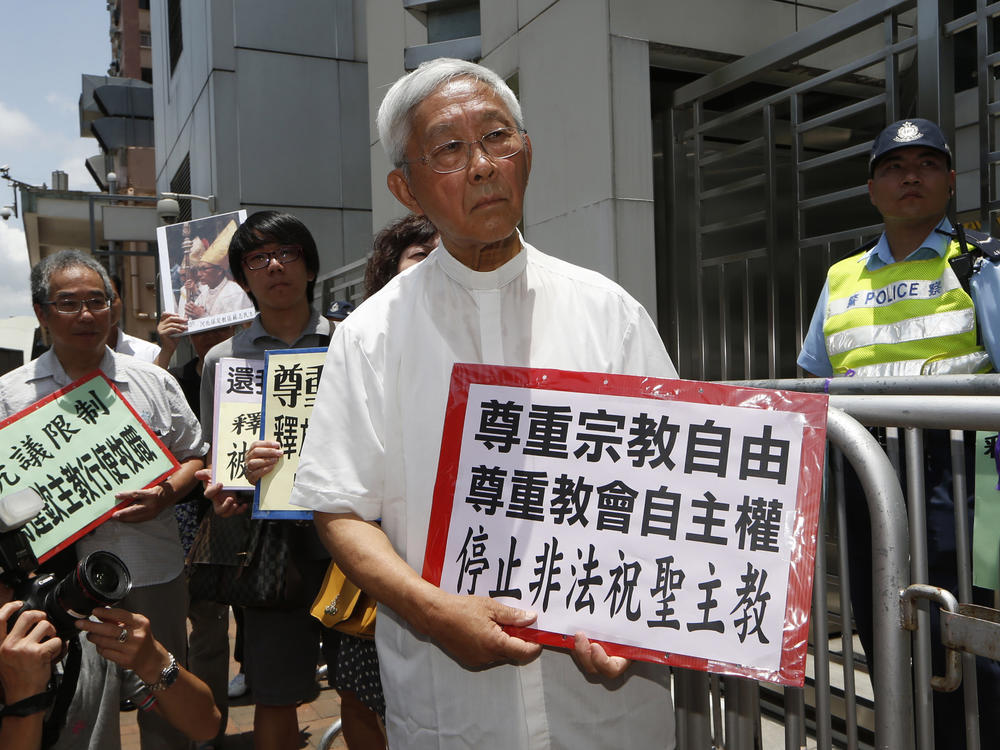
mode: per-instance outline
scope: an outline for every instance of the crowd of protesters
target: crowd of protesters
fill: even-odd
[[[98,547],[116,552],[126,563],[136,584],[117,609],[97,610],[98,622],[80,619],[81,666],[73,678],[73,700],[65,711],[53,712],[53,667],[67,651],[43,612],[30,611],[6,624],[19,605],[10,587],[0,583],[0,704],[24,706],[24,717],[13,711],[0,717],[0,746],[7,748],[106,748],[119,742],[119,708],[138,708],[143,748],[189,748],[193,738],[201,750],[224,747],[228,700],[250,690],[254,706],[254,746],[261,748],[296,748],[300,740],[296,707],[316,694],[317,664],[325,662],[328,681],[338,691],[344,739],[353,750],[386,747],[383,725],[384,707],[375,642],[322,627],[304,605],[293,609],[237,608],[240,672],[229,685],[229,605],[184,589],[183,560],[200,532],[209,535],[231,523],[246,531],[264,522],[248,519],[249,496],[222,491],[211,480],[208,438],[212,433],[215,366],[221,356],[261,356],[266,350],[327,345],[334,327],[355,308],[350,302],[336,301],[322,317],[312,307],[320,256],[309,230],[293,215],[263,210],[253,215],[233,233],[229,248],[230,267],[257,309],[258,315],[246,328],[221,327],[188,335],[195,357],[167,369],[188,326],[183,314],[163,313],[158,326],[159,346],[125,334],[120,328],[123,293],[122,281],[82,252],[65,251],[49,257],[33,269],[32,284],[37,313],[53,346],[45,355],[0,380],[5,417],[98,368],[110,377],[183,465],[181,470],[155,488],[118,493],[132,502],[106,523],[127,525],[120,531],[105,527],[76,544],[77,552]],[[366,286],[368,297],[394,275],[424,258],[437,245],[436,230],[425,218],[410,215],[392,223],[378,234]],[[305,590],[317,591],[330,558],[312,527],[298,526],[296,566],[306,573]],[[281,452],[276,443],[255,440],[245,456],[245,475],[255,482],[272,468]],[[76,556],[57,556],[55,568],[71,567]],[[154,694],[161,671],[175,681]],[[90,725],[80,717],[97,716]],[[191,628],[184,632],[185,612]]]
[[[392,85],[378,110],[378,135],[393,165],[386,186],[410,214],[379,232],[365,273],[363,303],[337,301],[321,316],[314,303],[321,256],[309,229],[292,214],[260,210],[227,234],[231,281],[258,311],[248,326],[192,333],[193,358],[167,369],[188,323],[185,314],[164,314],[158,326],[159,348],[120,331],[123,284],[87,255],[69,250],[46,258],[32,270],[31,291],[36,314],[52,345],[48,353],[0,379],[0,417],[10,416],[98,368],[110,379],[181,464],[179,470],[151,488],[121,487],[117,497],[129,502],[74,546],[77,554],[106,549],[120,556],[132,573],[134,588],[117,606],[78,620],[79,637],[57,632],[41,611],[20,614],[9,585],[0,585],[0,747],[13,749],[116,747],[120,701],[139,704],[142,748],[224,747],[228,696],[250,690],[254,707],[254,747],[266,750],[299,747],[298,706],[314,694],[319,661],[340,697],[345,740],[351,748],[673,748],[675,738],[668,668],[611,655],[579,631],[566,652],[521,639],[507,629],[530,626],[537,615],[484,597],[452,595],[421,577],[450,373],[455,362],[670,377],[678,375],[648,314],[629,294],[605,277],[549,256],[526,242],[518,230],[533,153],[519,103],[505,82],[486,67],[445,58],[424,64]],[[945,269],[944,259],[967,251],[944,214],[954,186],[950,149],[933,123],[910,121],[889,126],[873,147],[869,191],[886,220],[886,233],[867,255],[834,266],[799,364],[816,375],[831,376],[844,367],[895,368],[899,341],[837,351],[842,332],[858,328],[853,284],[881,274],[893,281],[915,261]],[[211,471],[216,369],[222,357],[260,359],[269,350],[328,348],[290,503],[313,511],[313,524],[250,518],[250,492],[223,489]],[[241,674],[228,686],[229,602],[195,587],[182,562],[201,549],[198,565],[220,568],[228,539],[260,539],[277,527],[291,546],[305,599],[285,606],[251,605],[239,608]],[[325,627],[309,611],[332,561],[380,605],[374,641]],[[284,453],[279,442],[256,440],[243,453],[243,473],[252,485],[273,471]],[[991,367],[992,327],[984,350],[973,329],[954,332],[953,350],[977,355],[975,370]],[[962,319],[983,302],[985,282],[976,277],[969,293],[950,286]],[[893,330],[906,326],[913,312],[952,319],[928,298],[899,307]],[[992,695],[995,665],[983,662],[979,683]],[[65,652],[72,667],[52,671]],[[935,355],[924,337],[917,353]],[[859,577],[869,571],[859,556]]]

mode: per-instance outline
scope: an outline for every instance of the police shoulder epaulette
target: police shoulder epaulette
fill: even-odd
[[[876,237],[876,238],[850,252],[846,257],[852,257],[869,251],[877,245],[880,237]]]
[[[983,257],[994,263],[1000,262],[1000,240],[994,238],[988,234],[976,231],[966,230],[965,233],[966,239],[969,244],[975,247],[981,252]]]

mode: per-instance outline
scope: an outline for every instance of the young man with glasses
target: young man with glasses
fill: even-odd
[[[214,422],[215,369],[221,357],[263,359],[267,350],[327,346],[333,327],[312,306],[315,282],[320,266],[314,238],[300,220],[289,214],[263,210],[250,216],[235,233],[229,247],[229,264],[235,280],[246,292],[259,312],[247,328],[208,351],[202,373],[201,402],[203,428],[211,435]],[[254,744],[259,750],[283,750],[299,746],[297,705],[315,694],[316,660],[321,639],[331,675],[336,672],[337,632],[323,629],[305,605],[292,609],[244,608],[244,665],[254,700]],[[296,562],[305,580],[304,587],[318,591],[330,559],[313,527],[306,527],[296,546],[299,554]],[[245,524],[251,493],[223,492],[218,484],[207,486],[205,493],[213,502],[216,515],[210,520],[214,534],[218,524]],[[254,482],[272,468],[281,452],[277,443],[255,441],[247,456],[247,478]],[[381,733],[374,724],[374,746],[381,746]],[[346,699],[342,693],[342,713],[347,731]],[[210,480],[208,469],[198,476]]]
[[[252,215],[236,230],[229,247],[229,266],[236,283],[242,288],[258,311],[248,328],[241,330],[231,339],[215,346],[205,356],[202,384],[202,419],[205,427],[213,423],[214,387],[214,368],[221,357],[262,358],[266,350],[326,346],[331,330],[327,321],[312,309],[315,281],[319,268],[319,257],[315,242],[306,227],[294,216],[273,211],[261,211]]]
[[[78,557],[100,549],[112,552],[122,559],[132,575],[133,589],[119,606],[144,615],[153,623],[157,639],[183,664],[186,660],[186,585],[183,572],[184,557],[172,506],[195,485],[195,472],[203,466],[202,456],[208,451],[197,419],[188,406],[178,384],[165,370],[130,356],[115,353],[106,346],[111,323],[112,285],[104,268],[91,257],[77,251],[62,251],[44,259],[31,270],[31,293],[36,317],[51,339],[51,349],[32,361],[0,378],[0,419],[7,418],[72,382],[99,369],[114,383],[126,400],[180,462],[180,469],[158,485],[144,489],[121,487],[116,497],[132,501],[74,544]],[[187,750],[188,739],[162,718],[152,713],[141,713],[139,723],[144,748]],[[113,701],[117,712],[117,691]]]

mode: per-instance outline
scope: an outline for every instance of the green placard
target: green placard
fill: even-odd
[[[44,560],[108,518],[120,502],[114,496],[118,492],[151,486],[176,470],[179,464],[103,373],[96,372],[77,381],[0,423],[0,502],[5,494],[33,488],[45,501],[44,509],[23,527],[37,558]]]
[[[973,585],[991,589],[1000,588],[998,577],[998,559],[1000,559],[1000,490],[998,490],[998,470],[994,455],[997,433],[993,432],[976,432],[975,485],[975,510],[973,544]]]

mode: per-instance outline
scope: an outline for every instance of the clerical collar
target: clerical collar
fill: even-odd
[[[521,245],[520,251],[512,258],[498,268],[491,271],[482,272],[473,270],[463,264],[453,256],[442,245],[433,255],[447,275],[461,285],[471,290],[486,290],[502,288],[521,275],[526,267],[527,259],[527,247],[518,231],[518,239]]]

